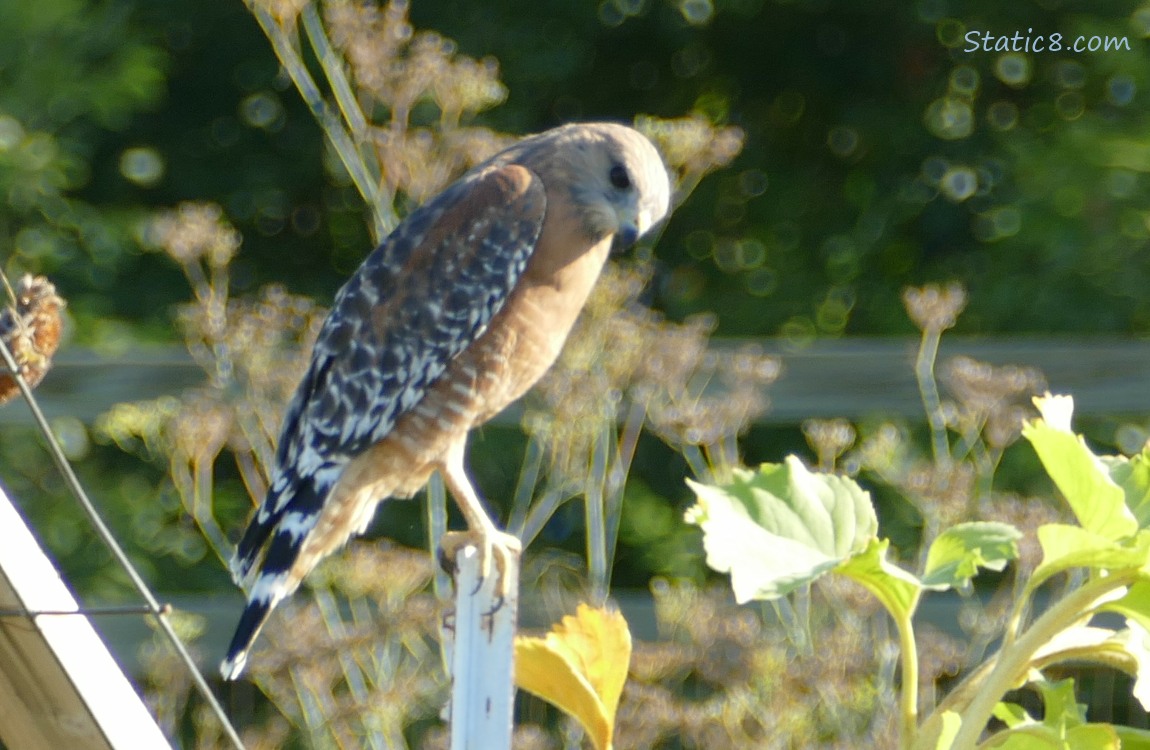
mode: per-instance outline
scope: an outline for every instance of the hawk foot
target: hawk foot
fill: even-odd
[[[505,599],[511,588],[510,571],[518,569],[517,561],[522,549],[521,541],[513,535],[491,528],[462,531],[450,531],[445,533],[441,541],[439,553],[440,564],[446,571],[454,576],[456,571],[454,564],[460,551],[468,546],[473,546],[478,550],[480,566],[479,580],[473,594],[477,592],[494,571],[497,577],[495,584],[495,593],[501,602]]]

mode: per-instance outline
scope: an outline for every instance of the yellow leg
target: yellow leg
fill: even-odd
[[[452,445],[445,454],[441,471],[445,484],[464,516],[470,532],[469,536],[479,548],[482,578],[486,579],[490,574],[493,560],[498,577],[496,591],[500,597],[505,597],[511,585],[507,578],[508,571],[517,568],[509,562],[521,554],[521,543],[519,538],[498,530],[487,514],[464,469],[465,440],[460,440]],[[458,541],[453,541],[451,547],[458,547]]]

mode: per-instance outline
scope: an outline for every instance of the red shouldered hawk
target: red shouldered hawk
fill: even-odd
[[[60,314],[66,303],[57,294],[54,285],[44,277],[25,274],[15,289],[15,304],[0,310],[0,335],[9,349],[25,382],[31,389],[39,384],[46,374],[59,343],[62,325]],[[0,405],[20,393],[17,384],[0,359]]]
[[[249,648],[272,610],[320,560],[367,527],[379,502],[389,497],[411,497],[439,469],[470,530],[481,536],[485,571],[494,562],[502,575],[510,549],[518,550],[518,540],[495,529],[464,470],[464,451],[469,430],[494,416],[530,388],[554,362],[614,244],[629,245],[667,214],[670,188],[666,169],[652,144],[639,132],[616,123],[566,125],[525,139],[479,166],[407,217],[367,259],[338,294],[316,342],[311,363],[285,415],[270,489],[238,545],[231,569],[236,581],[248,591],[248,601],[220,671],[231,680],[243,670]]]

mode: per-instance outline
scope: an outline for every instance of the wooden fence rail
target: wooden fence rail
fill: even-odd
[[[764,350],[781,357],[784,374],[769,390],[772,405],[763,422],[790,425],[815,416],[855,418],[876,414],[910,417],[921,416],[922,408],[912,368],[918,340],[909,338],[851,338],[816,342],[800,348],[770,338],[758,342]],[[999,338],[965,339],[954,337],[943,339],[939,362],[960,354],[997,365],[1011,364],[1038,368],[1045,374],[1051,391],[1074,394],[1077,413],[1095,415],[1150,414],[1150,341],[1114,338]],[[203,382],[203,374],[181,346],[136,349],[122,354],[105,356],[75,347],[62,353],[37,392],[49,417],[71,415],[88,423],[115,403],[173,395]],[[0,425],[29,422],[26,409],[0,409]],[[715,347],[738,346],[747,340],[716,340]],[[516,418],[514,410],[505,419]]]

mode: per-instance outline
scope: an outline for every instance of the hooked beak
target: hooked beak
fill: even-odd
[[[639,238],[640,232],[638,227],[633,222],[626,222],[621,224],[614,236],[611,249],[612,253],[619,253],[633,246]]]

